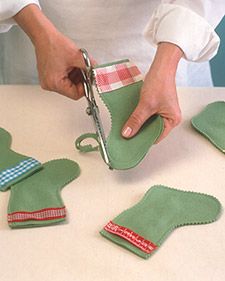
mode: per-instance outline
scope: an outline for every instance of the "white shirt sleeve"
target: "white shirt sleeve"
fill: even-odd
[[[39,6],[40,7],[39,1],[37,0],[0,0],[0,33],[5,32],[7,32],[12,26],[16,24],[12,17],[16,14],[22,9],[26,6],[30,4],[35,4]]]
[[[167,0],[162,2],[154,12],[144,31],[144,34],[147,40],[154,46],[161,42],[169,42],[177,45],[182,49],[186,60],[198,62],[210,60],[217,53],[220,43],[220,39],[214,30],[216,26],[220,21],[225,13],[225,1],[216,0],[216,1],[203,0],[187,1],[178,0],[172,1]]]

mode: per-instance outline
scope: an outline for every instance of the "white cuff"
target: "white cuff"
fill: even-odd
[[[169,42],[177,45],[183,50],[185,58],[190,61],[194,61],[199,62],[209,60],[214,56],[215,56],[219,48],[220,40],[218,36],[210,24],[202,17],[188,8],[179,5],[169,4],[161,4],[154,12],[151,18],[144,31],[144,35],[151,44],[155,46],[161,42]]]
[[[16,14],[26,6],[30,4],[35,4],[39,6],[40,9],[40,5],[38,0],[6,0],[8,1],[4,1],[4,4],[0,3],[0,33],[5,32],[7,32],[12,26],[16,24],[12,17]]]

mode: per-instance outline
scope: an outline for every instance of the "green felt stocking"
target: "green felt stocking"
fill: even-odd
[[[100,233],[113,242],[129,250],[143,258],[148,259],[163,242],[166,238],[175,228],[186,225],[211,223],[217,219],[221,209],[221,205],[217,199],[209,195],[191,192],[182,191],[158,185],[150,188],[141,201],[131,208],[123,212],[112,221],[109,222]]]
[[[150,148],[160,135],[163,129],[163,122],[161,116],[154,116],[147,121],[136,136],[128,140],[121,136],[121,131],[125,123],[138,104],[141,88],[143,84],[143,81],[139,79],[135,80],[132,76],[134,72],[138,73],[137,67],[129,62],[128,60],[97,66],[94,70],[94,75],[95,83],[101,98],[108,110],[111,117],[111,129],[108,137],[106,143],[110,164],[113,169],[129,169],[139,164],[139,163],[144,157]],[[82,151],[85,151],[85,147],[80,146],[81,136],[76,143],[76,147]],[[120,78],[128,77],[128,79],[114,84],[113,82],[117,81],[117,75]],[[116,75],[111,75],[114,69],[107,69],[112,66],[116,68]],[[104,83],[109,83],[112,90],[107,89]],[[130,74],[130,81],[134,82],[127,82],[129,79]],[[104,84],[102,89],[100,84]],[[97,75],[100,78],[96,79]]]
[[[194,128],[208,139],[220,150],[225,153],[225,102],[223,101],[219,101],[210,104],[206,106],[204,110],[194,117],[193,117],[191,121]]]
[[[70,160],[64,159],[54,160],[43,164],[43,169],[29,177],[27,179],[16,184],[11,187],[10,197],[8,207],[8,223],[11,228],[16,228],[42,226],[57,223],[65,220],[66,214],[66,210],[60,195],[60,192],[63,187],[74,179],[79,176],[80,170],[78,164]]]
[[[38,161],[33,158],[22,155],[15,152],[10,149],[12,139],[10,134],[2,128],[0,128],[0,191],[4,191],[13,184],[30,175],[40,169],[41,169],[41,165]]]

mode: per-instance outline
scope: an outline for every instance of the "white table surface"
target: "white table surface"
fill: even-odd
[[[181,108],[183,113],[183,122],[164,141],[153,147],[140,165],[130,171],[109,171],[98,153],[80,154],[74,147],[74,141],[80,134],[93,131],[92,122],[85,113],[86,103],[85,99],[76,102],[56,94],[43,91],[37,86],[0,86],[0,126],[9,131],[13,137],[12,147],[15,151],[35,158],[43,163],[52,159],[67,158],[77,161],[80,165],[82,172],[80,177],[65,187],[61,193],[68,212],[67,223],[55,226],[28,229],[12,230],[7,225],[7,208],[9,192],[0,193],[0,281],[7,281],[53,281],[145,281],[149,280],[160,281],[222,281],[225,277],[225,216],[221,215],[220,219],[213,224],[181,227],[175,230],[167,239],[158,251],[149,259],[145,260],[103,238],[98,232],[104,225],[125,209],[135,205],[152,185],[161,184],[185,190],[207,193],[216,196],[225,206],[225,155],[215,148],[212,144],[193,129],[190,124],[190,119],[209,103],[219,100],[225,100],[225,88],[198,88],[178,89]],[[104,110],[103,119],[107,118]]]

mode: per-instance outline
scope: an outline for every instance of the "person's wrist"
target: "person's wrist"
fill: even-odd
[[[158,85],[170,85],[171,83],[175,83],[176,75],[176,71],[175,69],[171,70],[171,66],[170,68],[167,64],[159,63],[161,64],[153,63],[150,68],[145,77],[145,81],[146,80],[150,83],[152,83],[154,79],[154,84]]]
[[[155,57],[149,71],[149,75],[153,74],[154,72],[154,76],[158,78],[159,80],[163,79],[165,82],[168,81],[175,80],[176,73],[178,64],[180,60],[183,56],[183,51],[177,46],[171,43],[164,42],[160,43],[159,43]]]

